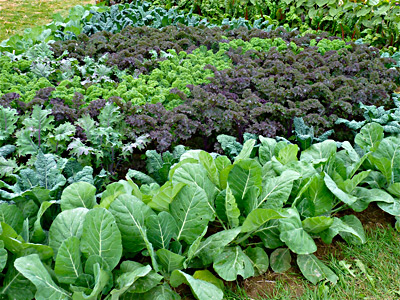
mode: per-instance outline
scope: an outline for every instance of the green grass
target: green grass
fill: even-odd
[[[7,39],[12,35],[23,33],[24,29],[40,25],[44,25],[52,21],[52,14],[59,13],[64,16],[68,15],[68,12],[71,7],[78,5],[94,4],[96,0],[0,0],[0,41]]]
[[[400,299],[400,235],[389,226],[367,230],[367,243],[360,246],[351,246],[337,241],[338,250],[335,254],[330,253],[321,259],[339,276],[339,280],[335,287],[323,282],[315,286],[304,280],[298,271],[280,276],[275,280],[269,280],[261,277],[252,280],[258,282],[254,283],[247,281],[227,292],[226,298],[231,300],[270,299],[279,299],[330,300],[382,299],[389,300]],[[259,289],[258,293],[253,289]]]

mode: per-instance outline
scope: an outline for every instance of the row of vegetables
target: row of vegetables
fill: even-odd
[[[1,44],[0,67],[0,270],[0,298],[9,299],[181,299],[176,287],[186,283],[196,299],[223,299],[225,282],[257,276],[269,271],[284,272],[296,264],[306,279],[315,284],[321,281],[337,282],[337,275],[315,256],[319,239],[328,244],[339,238],[351,244],[366,243],[362,222],[352,213],[364,211],[372,203],[396,219],[396,228],[400,229],[400,104],[397,88],[399,83],[399,55],[372,47],[360,41],[350,42],[326,33],[305,32],[276,26],[264,19],[252,22],[239,19],[215,24],[175,9],[167,10],[145,2],[119,5],[75,7],[67,19],[57,18],[50,24],[11,38]]]

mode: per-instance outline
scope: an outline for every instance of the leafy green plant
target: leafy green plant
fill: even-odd
[[[373,105],[368,106],[360,103],[360,108],[364,110],[364,114],[363,115],[365,120],[362,121],[348,120],[340,118],[336,121],[336,124],[344,124],[355,132],[365,125],[373,122],[382,125],[385,133],[390,134],[400,134],[400,99],[398,94],[392,94],[393,100],[396,107],[391,109],[386,109],[383,107],[377,107]]]
[[[7,258],[5,283],[12,273],[26,283],[21,297],[41,299],[55,296],[67,299],[76,297],[109,298],[120,296],[150,298],[167,293],[171,299],[180,299],[171,288],[183,283],[188,284],[197,299],[223,299],[223,281],[235,281],[239,276],[246,278],[264,273],[270,267],[277,272],[283,272],[290,267],[292,255],[297,256],[296,262],[304,276],[313,283],[326,280],[336,284],[338,276],[312,254],[318,249],[313,239],[320,238],[326,243],[331,243],[334,236],[339,235],[349,243],[360,244],[366,242],[361,222],[354,215],[336,216],[337,212],[350,208],[362,212],[373,200],[385,211],[397,217],[396,185],[399,180],[397,160],[399,140],[394,137],[383,138],[383,128],[375,122],[365,126],[356,137],[357,151],[347,142],[343,142],[339,151],[337,143],[331,140],[316,143],[300,153],[297,145],[259,136],[261,144],[255,147],[256,141],[249,136],[233,159],[199,150],[184,151],[182,146],[162,156],[154,152],[147,152],[149,175],[130,171],[126,179],[108,185],[102,193],[96,195],[95,181],[75,181],[62,191],[59,202],[52,202],[51,197],[40,204],[40,209],[36,203],[47,189],[41,185],[43,174],[57,175],[56,186],[65,185],[66,179],[57,171],[45,172],[40,169],[42,165],[49,170],[61,166],[50,157],[39,153],[32,178],[38,177],[40,191],[36,188],[24,191],[23,198],[13,197],[14,201],[0,206],[5,217],[12,209],[14,217],[2,220],[0,238],[3,242]],[[25,223],[22,206],[28,204],[33,194],[36,210]],[[139,187],[131,179],[130,174],[143,183]],[[57,212],[49,219],[46,209],[52,209]],[[2,289],[3,296],[11,292]]]

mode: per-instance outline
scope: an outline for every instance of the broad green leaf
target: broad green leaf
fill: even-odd
[[[81,262],[80,243],[78,237],[72,236],[67,239],[63,241],[59,249],[57,257],[55,262],[55,266],[54,270],[56,275],[59,282],[69,284],[73,284],[77,279],[83,272],[82,264]]]
[[[96,208],[89,211],[86,215],[85,221],[84,221],[80,247],[83,254],[87,259],[91,255],[99,255],[107,262],[111,270],[118,264],[122,255],[122,249],[121,234],[118,228],[113,215],[110,212],[103,208]]]
[[[145,293],[149,291],[158,285],[163,278],[164,277],[160,275],[153,270],[152,269],[145,277],[141,277],[136,280],[130,287],[128,291],[130,293]],[[116,274],[133,272],[137,269],[145,266],[137,262],[131,261],[123,261],[120,266],[120,273],[115,272]]]
[[[297,158],[297,156],[299,149],[297,145],[293,144],[289,144],[280,150],[278,155],[276,159],[284,165],[285,165],[291,162],[299,160]]]
[[[173,287],[177,287],[183,283],[189,285],[194,296],[199,300],[222,300],[224,295],[222,290],[213,284],[202,280],[193,278],[193,277],[179,270],[175,270],[171,276],[170,283]]]
[[[367,170],[369,171],[365,171],[358,173],[359,174],[353,176],[353,178],[345,180],[339,187],[344,191],[349,194],[368,176],[371,171],[372,170]]]
[[[174,238],[177,236],[178,232],[177,224],[171,214],[165,211],[163,211],[157,215],[149,215],[145,221],[146,226],[148,229],[147,235],[150,242],[153,244],[154,248],[158,249],[162,248],[167,249],[172,238]]]
[[[50,247],[54,250],[55,255],[57,255],[58,250],[64,240],[68,239],[70,237],[74,236],[80,239],[82,234],[84,220],[88,210],[84,208],[74,208],[76,209],[67,210],[60,213],[53,222],[50,228],[49,233],[49,243]]]
[[[346,215],[341,218],[342,221],[353,229],[356,234],[354,234],[352,230],[351,232],[345,231],[340,231],[339,233],[340,235],[347,243],[352,244],[362,244],[366,242],[366,238],[363,226],[361,222],[356,216],[352,215]]]
[[[256,247],[252,248],[253,247],[248,247],[245,251],[245,253],[250,259],[253,265],[255,272],[254,276],[258,276],[261,275],[267,271],[269,266],[269,260],[268,256],[264,250],[260,247]]]
[[[193,278],[202,280],[213,284],[222,290],[224,290],[224,284],[222,280],[218,278],[214,275],[208,270],[198,270],[193,274]]]
[[[277,143],[275,139],[262,137],[263,136],[259,136],[259,138],[262,144],[259,149],[259,159],[261,164],[264,165],[272,159],[272,158],[275,154],[275,147]]]
[[[288,199],[292,190],[293,185],[293,181],[299,178],[300,174],[294,171],[290,170],[286,170],[278,177],[272,178],[266,183],[258,200],[258,204],[255,208],[281,209]]]
[[[35,297],[36,300],[46,300],[51,299],[58,300],[71,299],[70,295],[64,290],[55,284],[50,275],[47,271],[43,264],[40,260],[38,254],[32,254],[27,256],[21,257],[16,260],[14,264],[16,269],[24,276],[27,278],[36,286],[37,290]]]
[[[357,198],[345,192],[339,188],[335,182],[328,174],[324,172],[324,181],[327,187],[337,198],[343,202],[348,205],[350,205],[357,201]]]
[[[21,210],[16,205],[12,205],[7,203],[4,203],[0,204],[0,222],[2,222],[6,223],[12,227],[18,234],[22,231],[22,227],[24,220],[24,218]]]
[[[378,202],[378,207],[387,213],[394,216],[400,216],[400,199],[398,198],[393,198],[393,202],[389,203],[385,202]]]
[[[219,184],[219,173],[213,158],[208,152],[202,151],[199,154],[199,160],[202,166],[206,169],[208,176],[208,177],[217,187]]]
[[[256,231],[255,232],[256,235],[259,236],[265,248],[273,249],[286,245],[281,241],[280,236],[279,223],[279,219],[275,219],[277,220],[271,220],[266,223]]]
[[[199,250],[200,244],[208,230],[208,225],[203,231],[189,247],[187,251],[184,252],[186,252],[186,256],[187,258],[184,263],[184,268],[186,269],[188,264],[194,257],[197,253],[198,248]]]
[[[182,159],[182,156],[181,159],[179,162],[172,166],[170,170],[169,171],[168,177],[170,180],[172,179],[174,174],[176,170],[185,164],[198,164],[198,159],[190,158]]]
[[[213,202],[216,191],[217,191],[215,186],[212,182],[208,177],[206,169],[202,165],[198,163],[194,164],[195,163],[189,163],[183,165],[176,170],[172,178],[172,184],[174,185],[178,183],[184,183],[188,185],[196,186],[202,188],[206,193],[210,208],[213,209]]]
[[[240,247],[240,246],[233,248],[225,248],[224,251],[217,256],[214,261],[213,266],[214,269],[221,278],[227,281],[232,281],[236,280],[238,275],[241,275],[243,279],[245,279],[254,276],[255,272],[251,260],[244,253]]]
[[[170,211],[177,224],[178,228],[177,240],[184,240],[187,244],[191,244],[203,231],[207,227],[208,223],[213,217],[213,212],[210,208],[206,193],[202,188],[188,185],[182,188],[170,206]]]
[[[310,162],[314,164],[318,164],[322,163],[327,162],[330,157],[335,153],[337,149],[336,142],[332,140],[327,140],[320,143],[314,144],[310,147],[302,152],[300,158],[301,161]]]
[[[241,232],[244,233],[250,232],[254,231],[258,229],[269,221],[272,220],[284,218],[291,216],[282,210],[266,209],[260,208],[252,211],[246,218],[242,226]]]
[[[346,240],[351,242],[355,244],[362,244],[366,242],[366,238],[365,235],[364,230],[360,221],[355,220],[356,217],[350,215],[345,218],[341,218],[341,219],[334,217],[334,221],[332,225],[326,230],[320,233],[321,238],[325,243],[330,244],[335,236],[339,233],[342,237],[346,237]],[[350,239],[350,235],[353,237]]]
[[[92,185],[86,182],[78,182],[70,185],[64,189],[62,194],[60,204],[63,211],[80,207],[90,209],[94,207],[96,203],[95,195],[96,193],[96,188]]]
[[[355,138],[355,143],[359,146],[364,150],[366,151],[370,151],[374,152],[378,147],[380,143],[384,137],[384,130],[382,126],[377,123],[371,122],[373,123],[369,123],[362,128]]]
[[[254,160],[250,159],[244,159],[235,164],[229,174],[228,178],[228,182],[230,189],[231,189],[240,210],[244,212],[246,205],[244,202],[245,196],[251,188],[257,188],[261,190],[262,176],[262,169],[260,165]]]
[[[122,236],[122,241],[125,248],[134,253],[146,248],[147,235],[145,225],[145,219],[156,214],[146,205],[144,203],[133,196],[124,195],[117,198],[110,206],[110,210],[115,217]]]
[[[35,253],[39,255],[40,259],[45,260],[53,257],[54,253],[52,248],[46,245],[29,243],[25,242],[24,241],[21,236],[16,233],[13,228],[4,222],[0,222],[0,241],[4,241],[4,247],[9,251],[17,256],[17,257]]]
[[[317,174],[312,177],[308,183],[307,189],[304,191],[303,196],[309,207],[307,210],[307,213],[302,212],[302,215],[313,216],[317,216],[328,213],[332,209],[333,203],[333,195],[325,185],[324,180],[322,176]]]
[[[279,248],[274,250],[271,254],[270,259],[270,264],[273,271],[277,273],[283,273],[287,271],[291,266],[291,259],[290,250],[287,248]]]
[[[334,284],[337,284],[338,278],[334,272],[329,268],[322,263],[315,255],[311,254],[312,255],[298,255],[297,259],[297,263],[302,273],[308,280],[314,284],[317,284],[319,281],[327,279]]]
[[[232,163],[227,156],[217,156],[219,157],[215,158],[215,164],[218,171],[219,172],[220,172],[227,167],[231,165],[232,165]]]
[[[19,236],[11,226],[6,223],[2,222],[0,222],[0,241],[4,242],[4,247],[9,251],[14,254],[18,254],[20,252],[24,249],[24,241],[21,236]]]
[[[159,259],[160,263],[163,267],[164,269],[167,273],[171,273],[172,271],[177,270],[183,269],[183,264],[185,260],[185,257],[178,254],[172,252],[166,249],[160,249],[156,251],[157,256]]]
[[[137,294],[129,293],[124,295],[122,299],[123,300],[179,300],[182,298],[177,293],[173,291],[167,283],[158,286],[145,293],[141,294]]]
[[[389,137],[382,140],[372,157],[369,157],[370,161],[373,163],[375,168],[382,172],[386,179],[389,185],[393,183],[400,177],[400,146],[399,144],[400,140],[394,137]]]
[[[151,267],[149,266],[143,266],[131,272],[124,273],[117,278],[116,281],[116,285],[117,287],[113,289],[110,293],[111,297],[112,300],[118,300],[120,296],[126,292],[139,278],[144,277],[151,271]]]
[[[233,164],[229,165],[222,170],[220,171],[219,176],[219,185],[221,189],[226,189],[228,184],[228,178],[230,173],[234,166],[235,165],[231,165]]]
[[[239,222],[240,212],[237,206],[236,200],[232,193],[231,189],[227,186],[226,190],[219,193],[215,201],[216,209],[217,214],[220,219],[228,224],[230,228],[235,228],[239,226]]]
[[[388,186],[387,191],[391,194],[397,197],[398,198],[400,198],[400,182],[395,182],[397,183],[394,183]]]
[[[156,214],[151,210],[152,209],[134,196],[126,195],[120,195],[110,206],[110,212],[114,215],[120,232],[122,237],[122,242],[125,249],[130,252],[135,253],[145,248],[147,249],[152,260],[154,270],[158,271],[156,260],[152,244],[148,240],[145,224],[145,219]]]
[[[73,300],[77,299],[90,300],[96,300],[100,297],[99,296],[108,283],[111,278],[112,274],[102,269],[101,269],[99,264],[95,264],[93,268],[94,277],[95,281],[95,285],[93,289],[89,295],[88,295],[84,292],[74,292],[73,296]]]
[[[36,289],[32,282],[25,277],[19,272],[15,268],[13,262],[11,261],[6,273],[4,278],[2,287],[0,289],[0,296],[5,296],[5,299],[25,300],[29,300],[33,299]]]
[[[110,268],[110,267],[103,257],[102,257],[98,255],[92,255],[85,261],[84,271],[86,274],[93,275],[94,277],[94,272],[95,266],[97,263],[100,267],[100,269],[107,271],[111,271]]]
[[[8,257],[8,253],[6,249],[4,247],[4,243],[1,239],[0,241],[0,272],[2,272],[6,265]]]
[[[117,182],[107,185],[106,190],[102,193],[100,202],[99,207],[104,207],[102,208],[108,209],[109,208],[111,203],[120,195],[130,193],[128,192],[123,184],[118,182]]]
[[[39,210],[37,214],[37,218],[34,224],[31,240],[36,243],[41,243],[46,238],[46,234],[43,229],[41,225],[41,219],[44,214],[49,207],[55,203],[57,202],[55,201],[45,201],[43,202],[42,202]]]
[[[288,247],[291,251],[297,254],[309,254],[314,252],[317,250],[317,246],[309,234],[303,229],[300,217],[297,210],[291,208],[286,211],[292,216],[280,220],[279,222],[280,238]]]
[[[241,160],[249,158],[253,150],[256,140],[252,139],[248,140],[243,144],[243,147],[240,153],[235,157],[234,164],[238,163]]]
[[[383,202],[389,204],[389,205],[395,202],[394,198],[389,194],[385,191],[380,189],[369,189],[360,187],[356,187],[353,192],[353,195],[357,197],[357,201],[353,203],[353,204],[349,206],[356,212],[360,212],[366,209],[371,202]]]
[[[202,242],[200,244],[196,251],[193,255],[193,257],[199,256],[201,259],[204,265],[208,265],[212,263],[215,257],[221,253],[226,246],[230,243],[237,237],[240,232],[241,228],[239,226],[238,228],[221,231],[214,234],[208,237]]]
[[[332,218],[324,216],[317,216],[319,217],[315,217],[307,218],[302,221],[302,225],[305,231],[311,234],[317,234],[327,229],[332,225],[334,220]]]
[[[172,185],[172,181],[168,181],[162,186],[160,188],[149,203],[148,202],[148,206],[155,210],[160,211],[169,211],[169,208],[170,204],[179,192],[185,185],[184,183],[179,183]]]

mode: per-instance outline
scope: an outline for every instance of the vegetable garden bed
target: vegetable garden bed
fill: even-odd
[[[371,205],[391,216],[397,230],[400,226],[400,145],[399,54],[389,50],[381,50],[360,41],[345,40],[324,32],[308,32],[272,25],[265,20],[249,21],[241,19],[225,20],[217,26],[194,15],[137,2],[118,6],[75,7],[66,19],[58,20],[2,42],[0,46],[0,135],[0,264],[2,271],[0,295],[6,299],[178,299],[177,287],[186,283],[196,299],[223,299],[226,283],[261,275],[270,270],[283,274],[294,264],[305,278],[313,284],[323,281],[336,285],[339,276],[314,255],[322,243],[331,244],[335,237],[355,246],[367,242],[363,225],[357,216]]]

